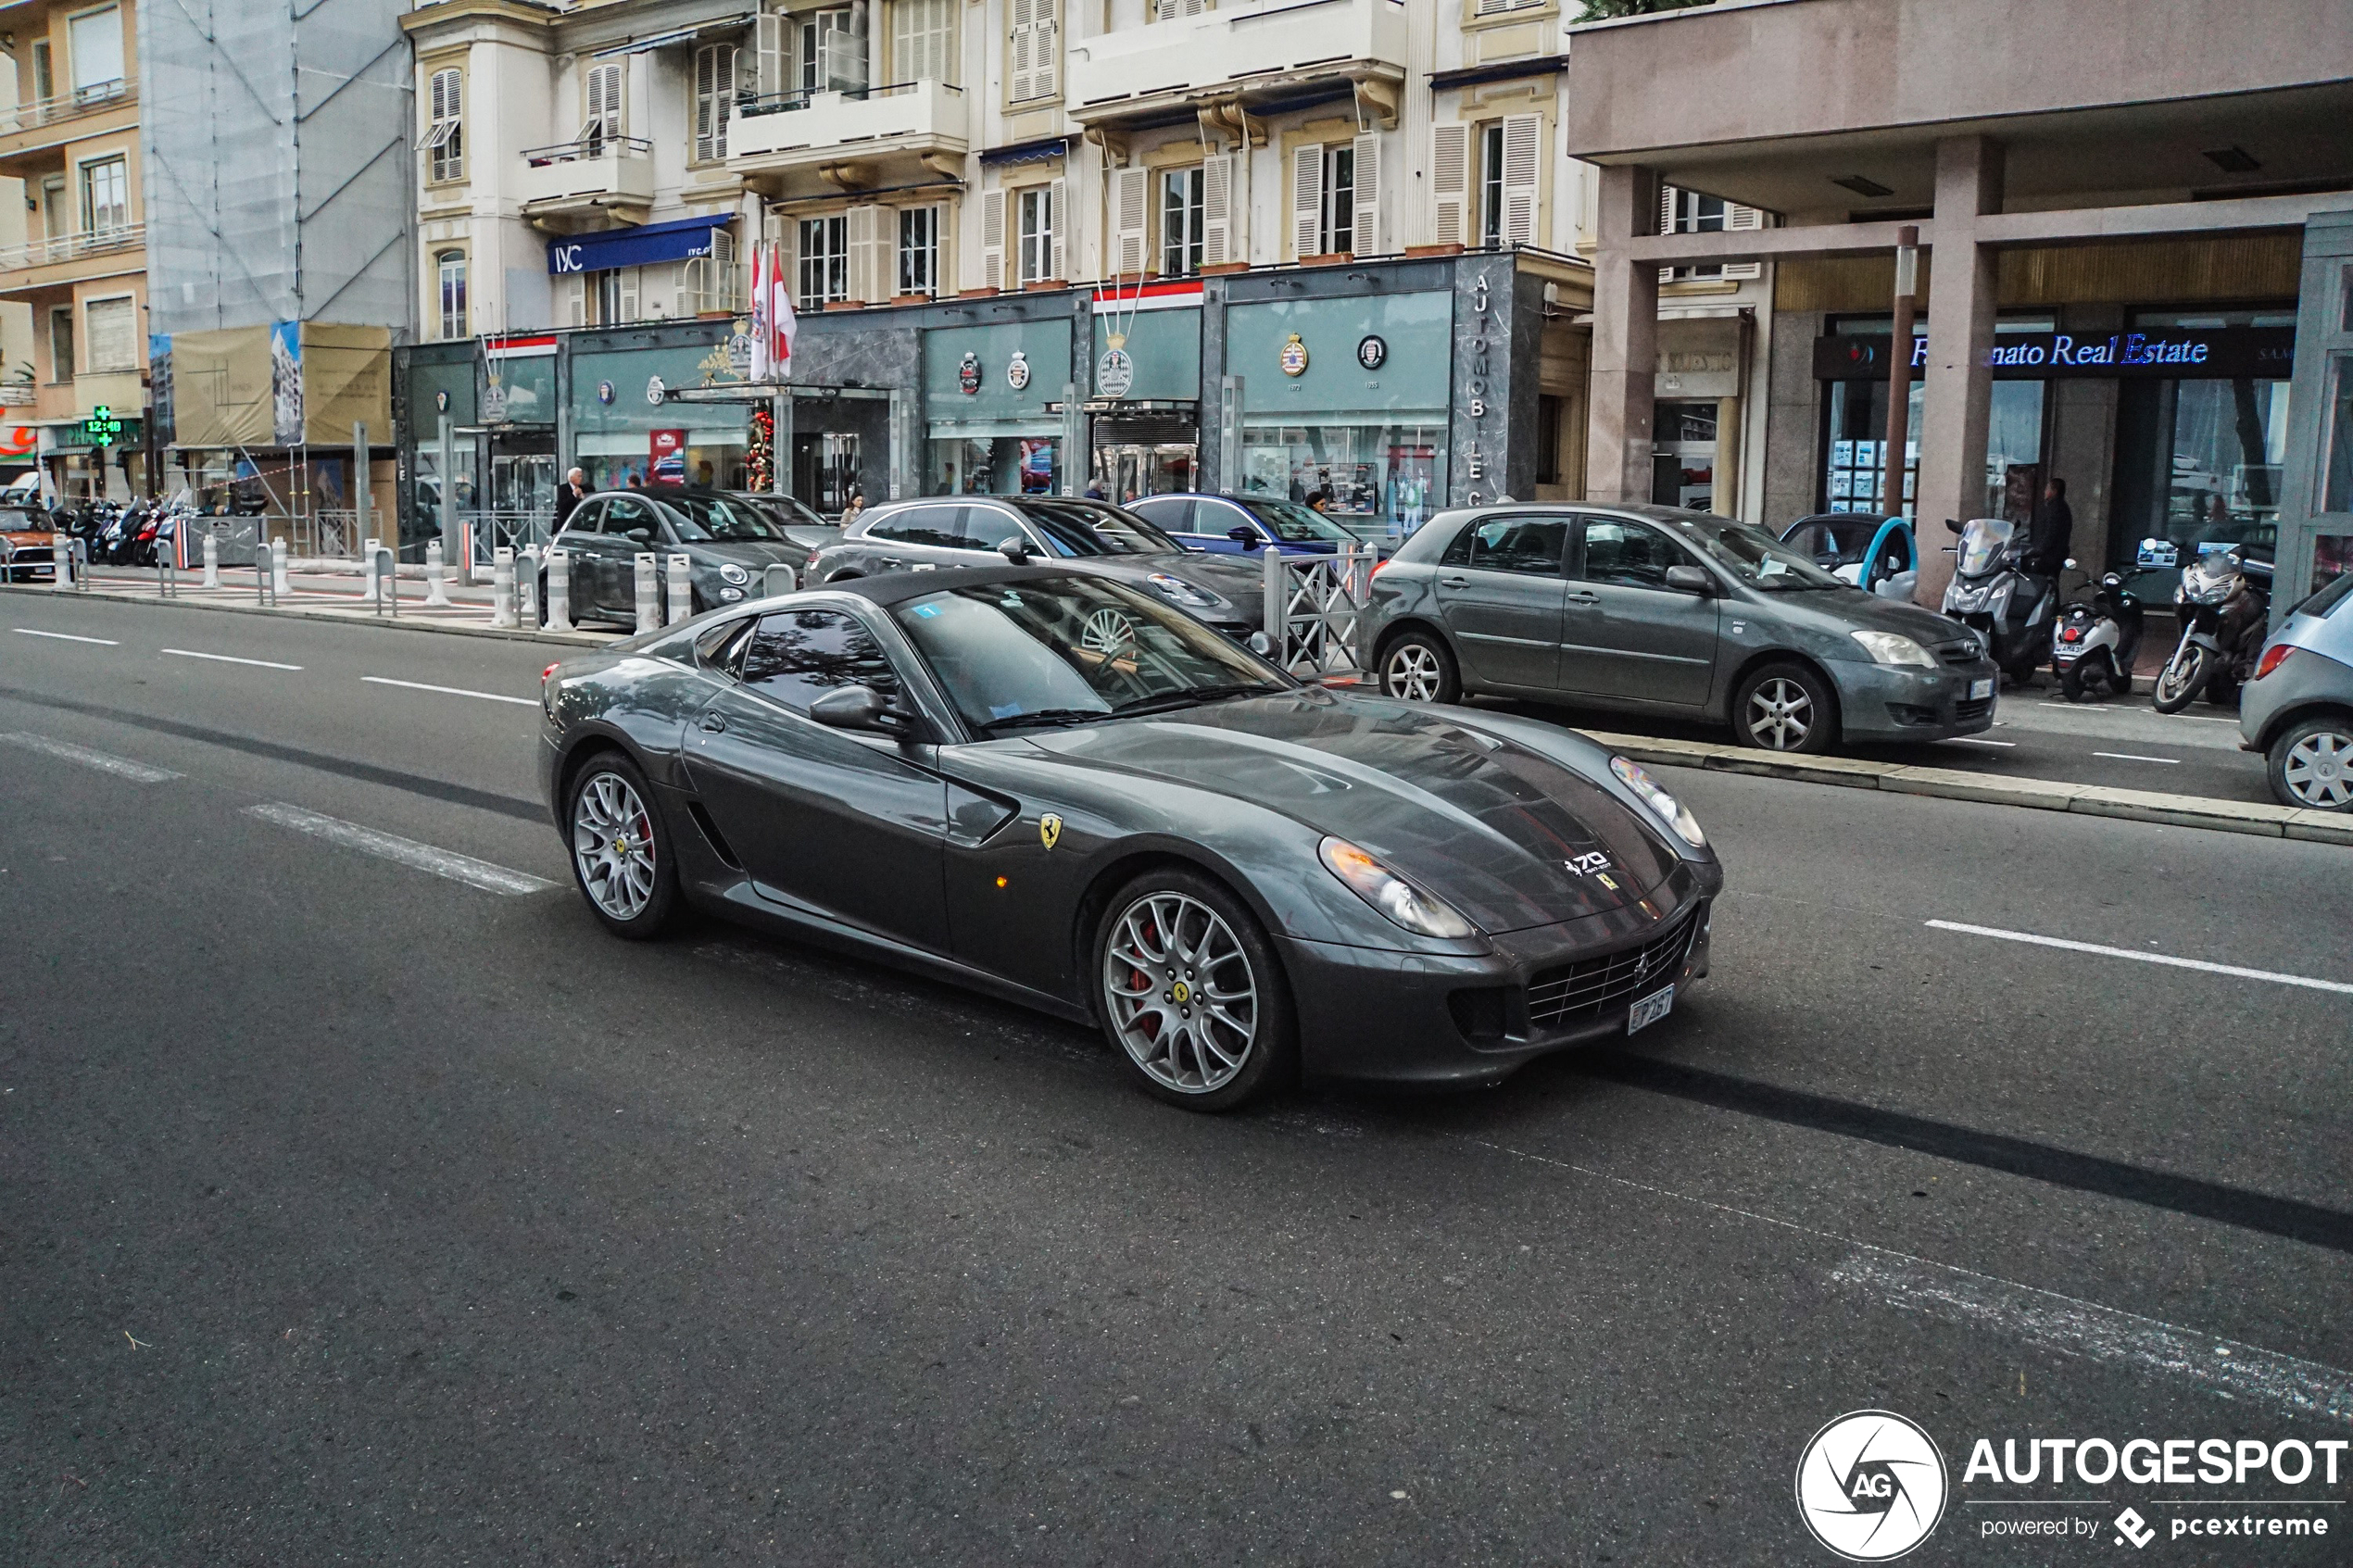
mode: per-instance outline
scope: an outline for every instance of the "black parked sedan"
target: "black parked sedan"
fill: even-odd
[[[553,667],[544,685],[543,786],[589,908],[616,935],[650,937],[687,901],[752,924],[858,951],[1101,1027],[1151,1092],[1202,1110],[1237,1106],[1294,1075],[1435,1085],[1492,1083],[1539,1053],[1646,1026],[1707,970],[1710,905],[1722,875],[1692,815],[1633,763],[1552,725],[1307,687],[1146,592],[1071,568],[1003,566],[898,574],[738,606]]]
[[[788,498],[674,486],[597,493],[582,499],[550,546],[566,551],[569,611],[573,618],[635,623],[635,557],[641,552],[654,554],[659,591],[666,597],[671,556],[685,555],[690,563],[692,603],[697,611],[761,596],[766,566],[782,563],[801,571],[815,547],[837,533]],[[539,604],[547,605],[543,567]]]

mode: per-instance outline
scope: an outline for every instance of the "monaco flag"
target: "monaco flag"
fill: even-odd
[[[771,357],[774,380],[788,379],[798,324],[792,304],[790,282],[779,245],[763,246],[769,256],[765,270],[769,293],[768,323],[772,337]]]
[[[773,336],[769,330],[768,315],[770,293],[768,285],[769,250],[765,244],[754,245],[751,268],[750,347],[749,376],[754,383],[766,383],[774,379],[775,370],[770,352]]]

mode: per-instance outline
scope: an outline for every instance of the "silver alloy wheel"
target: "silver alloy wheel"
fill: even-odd
[[[1436,652],[1423,643],[1408,642],[1392,651],[1385,666],[1383,686],[1388,695],[1403,700],[1436,701],[1442,685],[1442,671]]]
[[[615,921],[635,920],[650,902],[656,884],[655,846],[649,815],[630,783],[615,772],[597,772],[578,793],[573,811],[573,836],[575,863],[584,887],[598,907]]]
[[[1248,957],[1227,921],[1209,906],[1184,893],[1159,890],[1134,900],[1115,920],[1104,953],[1103,995],[1113,1030],[1136,1064],[1156,1082],[1181,1094],[1208,1094],[1230,1083],[1247,1063],[1256,1044],[1259,1012],[1255,978]]]
[[[1764,749],[1792,750],[1803,746],[1814,724],[1813,701],[1801,684],[1787,677],[1774,677],[1762,683],[1751,695],[1746,723],[1750,734]]]
[[[2353,736],[2322,731],[2300,738],[2289,748],[2283,763],[2282,779],[2288,791],[2306,806],[2324,809],[2341,809],[2353,803]]]
[[[1133,623],[1118,610],[1106,608],[1093,612],[1082,626],[1081,646],[1090,651],[1113,657],[1134,652],[1135,633]]]

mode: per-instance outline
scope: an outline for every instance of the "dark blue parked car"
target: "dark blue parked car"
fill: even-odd
[[[1220,553],[1257,554],[1271,543],[1284,555],[1332,555],[1342,546],[1359,542],[1358,536],[1336,521],[1298,502],[1265,495],[1224,495],[1189,493],[1145,496],[1127,504],[1129,508],[1149,520],[1187,548]]]

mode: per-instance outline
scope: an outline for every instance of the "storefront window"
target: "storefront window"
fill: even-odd
[[[2323,416],[2327,432],[2322,447],[2323,480],[2321,512],[2353,512],[2353,356],[2338,356],[2331,362],[2326,387],[2327,405]],[[2347,310],[2353,314],[2353,299],[2348,300]]]
[[[1443,502],[1441,488],[1445,473],[1446,431],[1442,422],[1425,423],[1252,426],[1244,433],[1244,489],[1287,498],[1315,508],[1364,538],[1410,536]]]
[[[937,495],[988,494],[1051,495],[1059,492],[1061,439],[1054,437],[988,436],[933,438],[929,443],[927,493]]]
[[[2243,379],[2127,382],[2120,396],[2119,526],[2111,530],[2110,561],[2169,572],[2208,543],[2274,546],[2287,435],[2288,384],[2285,381]],[[2171,577],[2144,583],[2139,591],[2170,590]]]
[[[1713,509],[1714,470],[1717,455],[1718,404],[1714,401],[1661,402],[1655,405],[1653,502],[1705,511]]]

